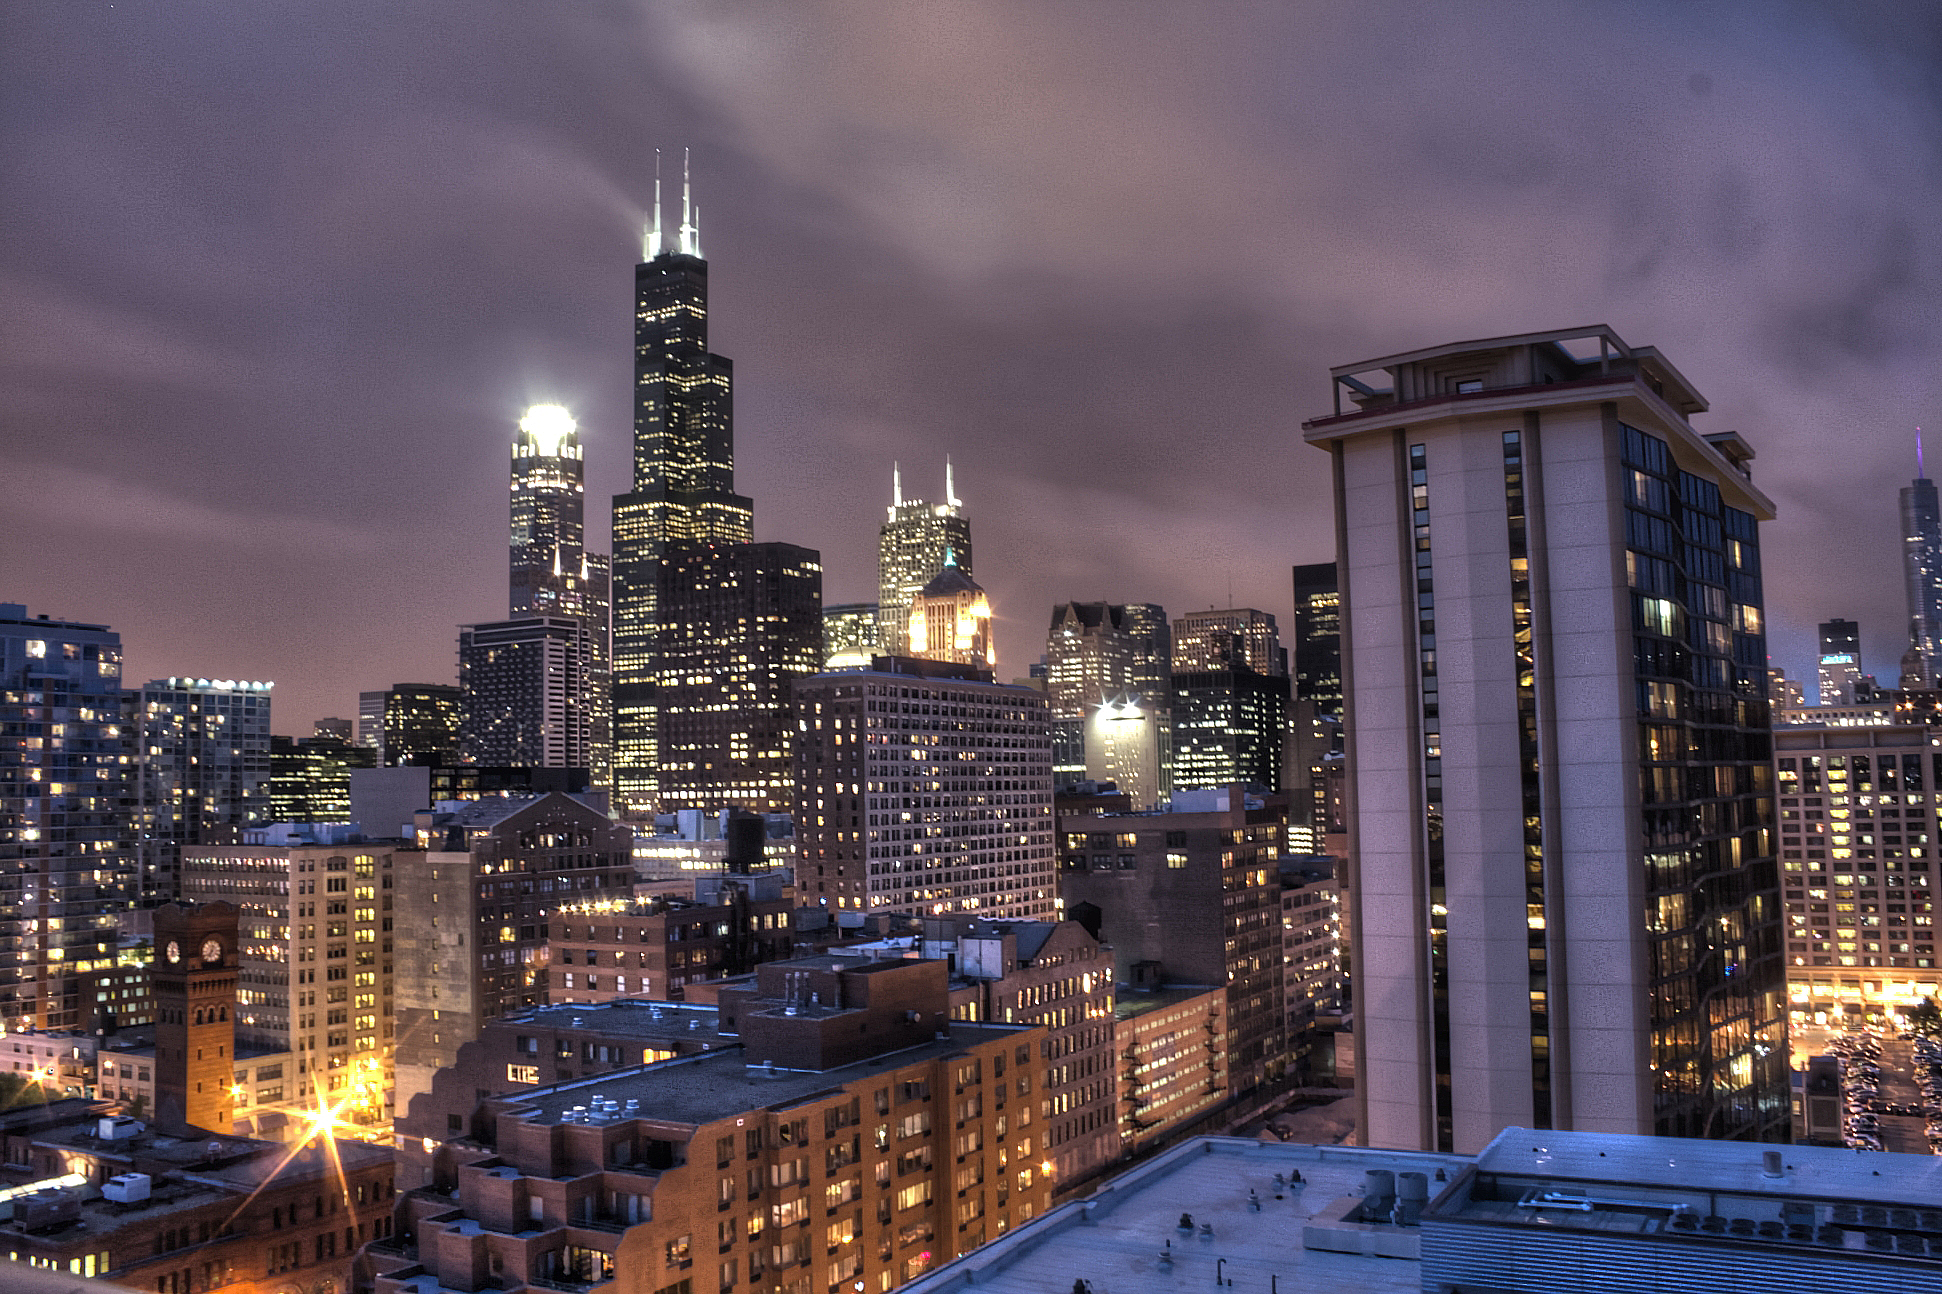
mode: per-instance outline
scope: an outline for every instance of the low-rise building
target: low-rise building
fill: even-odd
[[[1334,1075],[1331,1026],[1339,1020],[1344,1002],[1343,952],[1341,943],[1340,890],[1330,858],[1314,857],[1298,860],[1284,859],[1281,871],[1281,916],[1283,959],[1283,994],[1289,1070],[1311,1082]]]
[[[1127,1155],[1158,1143],[1223,1104],[1230,1094],[1225,1060],[1228,1054],[1227,995],[1222,987],[1171,985],[1138,991],[1122,985],[1115,1006],[1115,1042],[1118,1049],[1118,1120],[1121,1143]]]
[[[724,990],[718,1026],[741,1045],[484,1101],[454,1085],[415,1105],[400,1129],[401,1178],[428,1183],[399,1197],[397,1238],[366,1249],[374,1294],[427,1294],[434,1289],[558,1290],[615,1281],[628,1290],[888,1290],[1046,1211],[1052,1190],[1036,1105],[1044,1078],[1039,1028],[949,1021],[947,967],[942,961],[881,961],[836,968],[817,958],[762,965],[754,985]]]
[[[613,896],[568,902],[555,909],[548,918],[550,957],[547,996],[554,1003],[596,1003],[631,997],[682,1000],[689,985],[747,973],[760,963],[788,957],[792,951],[791,918],[794,902],[782,872],[738,876],[716,873],[698,876],[691,882],[691,900]]]

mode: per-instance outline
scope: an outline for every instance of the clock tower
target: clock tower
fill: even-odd
[[[155,1122],[166,1130],[180,1125],[228,1136],[233,1126],[234,1016],[238,976],[238,908],[231,903],[216,902],[191,907],[169,903],[153,913],[155,955],[152,968],[152,990],[156,1009]]]

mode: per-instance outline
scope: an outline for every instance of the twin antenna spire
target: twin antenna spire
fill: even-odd
[[[692,204],[689,171],[689,150],[684,148],[683,171],[682,222],[678,230],[678,250],[680,254],[700,258],[702,254],[699,241],[699,206]],[[662,253],[660,152],[657,148],[655,155],[655,170],[654,193],[651,222],[644,231],[643,261],[651,261]]]
[[[961,506],[961,502],[955,494],[953,465],[947,454],[945,481],[945,502],[952,507]],[[901,483],[900,464],[893,460],[893,507],[900,507],[904,503]]]

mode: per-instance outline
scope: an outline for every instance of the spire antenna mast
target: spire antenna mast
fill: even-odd
[[[683,174],[682,221],[679,231],[679,251],[685,255],[698,256],[698,241],[692,217],[689,152],[684,146]]]
[[[899,462],[893,461],[893,507],[900,507],[903,501],[901,489],[900,466]]]
[[[946,470],[946,501],[947,505],[955,507],[960,505],[960,501],[955,494],[952,461],[947,453]]]
[[[660,254],[662,241],[661,208],[660,149],[656,148],[655,153],[655,173],[651,224],[644,237],[643,260],[650,261]]]

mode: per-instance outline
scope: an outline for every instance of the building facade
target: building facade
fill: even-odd
[[[357,743],[378,749],[380,766],[455,763],[459,760],[462,695],[457,685],[401,683],[381,691],[360,693]]]
[[[145,903],[171,902],[179,897],[179,866],[182,847],[206,842],[218,830],[239,828],[268,819],[271,783],[270,683],[172,676],[129,691],[126,698],[127,715],[139,743],[136,807]]]
[[[548,615],[461,627],[458,646],[461,702],[460,749],[464,761],[483,765],[564,768],[589,768],[591,731],[584,702],[594,651],[586,622],[574,616]]]
[[[1128,789],[1144,808],[1169,790],[1168,773],[1171,762],[1171,638],[1165,610],[1156,605],[1067,602],[1053,608],[1046,649],[1046,688],[1052,711],[1055,778],[1062,788],[1087,780],[1141,783]],[[1095,754],[1088,727],[1109,704],[1123,714],[1147,717],[1151,741],[1115,742],[1112,752]],[[1155,766],[1155,782],[1149,789],[1140,782],[1140,771],[1149,762]],[[1110,723],[1103,726],[1102,738],[1121,727]]]
[[[1758,530],[1773,508],[1747,475],[1752,451],[1735,432],[1702,437],[1688,420],[1707,405],[1664,357],[1598,328],[1455,344],[1334,369],[1338,411],[1303,425],[1307,441],[1332,453],[1338,523],[1354,897],[1352,938],[1362,1135],[1369,1144],[1476,1152],[1506,1126],[1767,1139],[1786,1135],[1786,1040]]]
[[[349,832],[315,833],[287,823],[243,834],[248,844],[193,847],[183,853],[183,890],[188,901],[233,903],[238,909],[236,1045],[267,1058],[280,1071],[260,1085],[253,1071],[243,1086],[248,1103],[236,1112],[260,1120],[265,1111],[282,1110],[301,1116],[322,1106],[340,1107],[340,1119],[364,1137],[389,1130],[394,1082],[395,897],[397,880],[422,855],[395,845],[349,840]]]
[[[416,823],[422,853],[398,870],[396,920],[413,936],[400,942],[396,963],[396,1102],[404,1108],[490,1019],[547,1001],[548,914],[572,902],[626,899],[632,896],[631,832],[573,796],[550,795],[474,801],[457,810],[420,814]]]
[[[1172,677],[1172,785],[1179,790],[1211,789],[1239,782],[1277,792],[1283,789],[1290,742],[1288,676],[1259,673],[1243,663],[1213,669],[1175,670]]]
[[[273,735],[270,739],[270,775],[263,821],[291,823],[326,823],[351,821],[350,774],[353,769],[376,767],[378,752],[368,747],[355,745],[333,736],[314,736],[296,739]]]
[[[986,670],[994,669],[995,662],[991,632],[992,610],[984,590],[947,554],[944,569],[927,583],[911,603],[907,634],[910,655],[917,658],[960,664]]]
[[[708,263],[703,259],[684,177],[683,218],[675,248],[662,250],[658,179],[653,218],[635,274],[634,375],[632,490],[614,499],[612,637],[616,800],[631,812],[654,812],[659,808],[656,691],[659,679],[661,561],[671,543],[745,544],[752,541],[752,501],[734,492],[732,362],[708,349]]]
[[[789,544],[681,544],[669,545],[660,560],[660,623],[657,653],[658,793],[664,808],[714,811],[733,806],[760,812],[784,812],[794,805],[791,692],[795,680],[820,672],[823,658],[820,554]]]
[[[1904,581],[1909,623],[1910,644],[1919,663],[1917,687],[1932,688],[1942,676],[1942,500],[1933,481],[1921,475],[1918,452],[1918,477],[1899,491]]]
[[[1858,626],[1855,622],[1838,618],[1820,624],[1818,668],[1819,704],[1827,706],[1843,706],[1856,704],[1860,699],[1856,691],[1862,675]]]
[[[778,873],[697,878],[692,899],[610,898],[564,903],[549,914],[548,1000],[552,1003],[600,1003],[629,998],[685,999],[687,986],[747,974],[762,962],[785,959],[792,951],[791,920],[794,903]]]
[[[610,642],[610,573],[608,557],[587,553],[584,541],[584,456],[574,419],[559,405],[534,405],[522,417],[512,448],[509,616],[571,616],[580,620],[586,633],[579,702],[587,731],[587,762],[593,786],[607,787],[611,780],[612,714]]]
[[[1774,734],[1781,881],[1786,912],[1786,970],[1791,1006],[1804,1017],[1838,1026],[1905,1011],[1942,991],[1934,929],[1935,896],[1942,880],[1936,869],[1937,842],[1942,842],[1942,762],[1929,725],[1881,724],[1871,726],[1785,727]]]
[[[77,1030],[91,1025],[95,1005],[86,991],[90,975],[116,965],[116,912],[133,904],[139,893],[135,821],[125,808],[134,795],[135,729],[122,715],[121,648],[119,636],[105,626],[29,617],[23,604],[0,603],[0,730],[8,734],[0,746],[0,954],[0,1023],[7,1029]]]
[[[1240,786],[1216,792],[1175,792],[1170,813],[1061,813],[1059,886],[1066,913],[1077,913],[1086,905],[1099,912],[1101,941],[1112,947],[1124,982],[1135,967],[1148,966],[1139,978],[1224,987],[1227,994],[1225,1078],[1232,1093],[1253,1089],[1280,1070],[1284,1045],[1279,859],[1285,845],[1286,800],[1248,795]]]
[[[944,570],[948,560],[969,577],[975,569],[969,521],[955,495],[951,469],[947,460],[944,500],[937,503],[903,497],[900,470],[893,468],[893,498],[879,536],[878,654],[900,656],[919,655],[910,640],[911,610],[920,592]]]
[[[1030,688],[992,683],[989,673],[969,666],[878,656],[870,670],[817,675],[796,684],[798,892],[806,902],[842,909],[918,916],[963,913],[994,917],[1049,918],[1056,908],[1050,746],[1046,698]]]
[[[823,613],[825,658],[824,669],[867,667],[872,657],[881,651],[879,639],[879,606],[873,602],[826,606]]]

